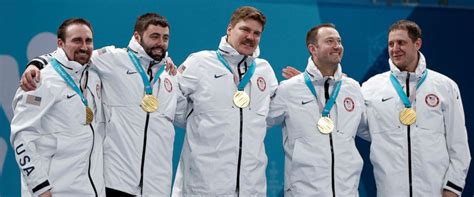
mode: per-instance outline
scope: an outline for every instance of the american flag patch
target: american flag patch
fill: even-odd
[[[179,65],[178,72],[180,73],[185,72],[183,71],[187,68],[186,67],[185,65],[181,65],[180,67]]]
[[[40,106],[41,102],[41,100],[42,98],[37,96],[31,95],[27,95],[26,102],[28,104],[39,106]]]
[[[107,52],[107,50],[104,46],[104,48],[98,50],[98,55],[101,55]]]

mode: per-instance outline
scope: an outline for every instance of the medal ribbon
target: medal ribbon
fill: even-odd
[[[53,67],[57,72],[72,89],[80,96],[81,100],[86,107],[88,107],[88,102],[79,88],[75,83],[71,76],[69,75],[55,58],[52,59],[51,63]]]
[[[322,112],[322,116],[324,117],[328,117],[331,109],[333,106],[339,93],[342,82],[343,81],[337,81],[334,87],[334,89],[330,96],[330,97],[325,106]],[[311,92],[315,97],[318,100],[317,94],[315,89],[311,81],[309,74],[306,72],[303,73],[306,85],[310,90]]]
[[[155,74],[155,77],[152,84],[149,82],[148,77],[145,72],[139,61],[139,60],[134,53],[130,50],[129,49],[128,54],[137,71],[140,75],[142,79],[144,86],[146,94],[151,95],[152,93],[152,85],[155,84],[160,75],[163,73],[165,66],[165,64],[163,64]]]
[[[404,92],[402,87],[400,83],[397,79],[393,73],[391,73],[390,78],[390,80],[397,93],[404,104],[406,108],[411,108],[411,103],[405,92]],[[427,74],[427,70],[424,71],[422,75],[416,86],[416,90],[422,85],[426,78]]]
[[[253,75],[254,74],[256,65],[255,66],[255,61],[249,66],[248,70],[249,69],[245,74],[244,76],[238,85],[238,89],[239,91],[243,91],[245,87],[248,83]],[[232,70],[230,66],[224,58],[220,52],[216,51],[217,56],[219,61],[233,74]]]

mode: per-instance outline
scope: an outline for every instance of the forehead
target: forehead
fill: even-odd
[[[163,27],[159,25],[155,25],[152,24],[148,25],[148,26],[144,32],[144,34],[150,34],[157,33],[165,35],[163,34],[169,34],[169,27]]]
[[[262,25],[259,21],[252,19],[245,19],[247,20],[241,19],[233,26],[236,28],[243,27],[247,27],[257,31],[262,31],[263,26]]]
[[[340,36],[337,30],[333,28],[329,27],[324,27],[320,29],[319,29],[318,33],[318,37],[322,39],[329,38],[340,38]]]
[[[91,29],[87,26],[83,24],[72,24],[67,27],[65,32],[66,38],[84,37],[85,38],[92,38],[92,33]]]
[[[410,39],[408,35],[408,32],[405,30],[399,29],[395,29],[397,30],[391,30],[393,31],[389,32],[388,38],[389,36],[389,43],[390,41],[401,40],[406,40]]]

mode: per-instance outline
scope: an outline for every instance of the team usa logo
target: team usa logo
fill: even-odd
[[[438,96],[437,96],[434,94],[428,94],[425,98],[425,102],[428,106],[433,107],[434,107],[438,106],[439,102],[439,100]]]
[[[344,105],[345,109],[349,112],[352,112],[353,111],[355,107],[355,103],[354,102],[350,97],[346,97],[344,100]]]
[[[263,92],[266,88],[266,83],[264,78],[263,77],[259,77],[258,79],[257,77],[257,85],[259,89]]]
[[[164,82],[164,86],[167,91],[167,92],[171,92],[173,88],[172,85],[171,81],[167,78],[165,78]]]

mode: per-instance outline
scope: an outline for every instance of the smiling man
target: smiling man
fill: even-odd
[[[66,19],[58,30],[58,48],[52,56],[52,60],[45,69],[41,70],[42,78],[36,90],[28,92],[18,89],[13,101],[14,115],[11,124],[11,141],[22,176],[22,196],[105,196],[105,190],[103,172],[103,158],[104,120],[100,95],[101,83],[95,70],[90,68],[93,45],[93,37],[91,24],[82,18]]]
[[[370,153],[370,158],[374,168],[374,173],[377,186],[377,196],[397,197],[402,196],[460,196],[464,187],[470,161],[470,156],[463,107],[458,86],[454,81],[443,75],[427,68],[427,63],[423,54],[419,51],[422,45],[421,30],[416,23],[406,20],[399,20],[390,27],[388,37],[388,47],[390,71],[374,76],[362,85],[362,91],[366,101],[368,122],[372,142]]]
[[[217,50],[203,51],[191,54],[179,68],[182,72],[178,79],[180,88],[184,95],[188,99],[190,108],[187,121],[185,142],[183,148],[173,190],[173,196],[266,196],[266,178],[265,173],[267,162],[264,144],[266,129],[265,119],[269,110],[270,97],[277,87],[277,81],[271,66],[266,60],[258,58],[259,54],[259,44],[266,20],[265,16],[256,8],[244,6],[237,9],[233,14],[227,29],[227,35],[222,37]]]
[[[285,184],[284,191],[285,196],[315,196],[322,197],[339,196],[354,197],[358,196],[358,186],[363,164],[362,158],[355,146],[355,136],[364,111],[363,98],[358,82],[342,74],[342,67],[340,63],[342,59],[344,50],[340,35],[333,24],[321,24],[308,31],[306,41],[308,50],[310,54],[305,72],[281,83],[278,87],[276,95],[272,100],[268,121],[269,126],[276,124],[283,124],[283,144],[285,152]]]

